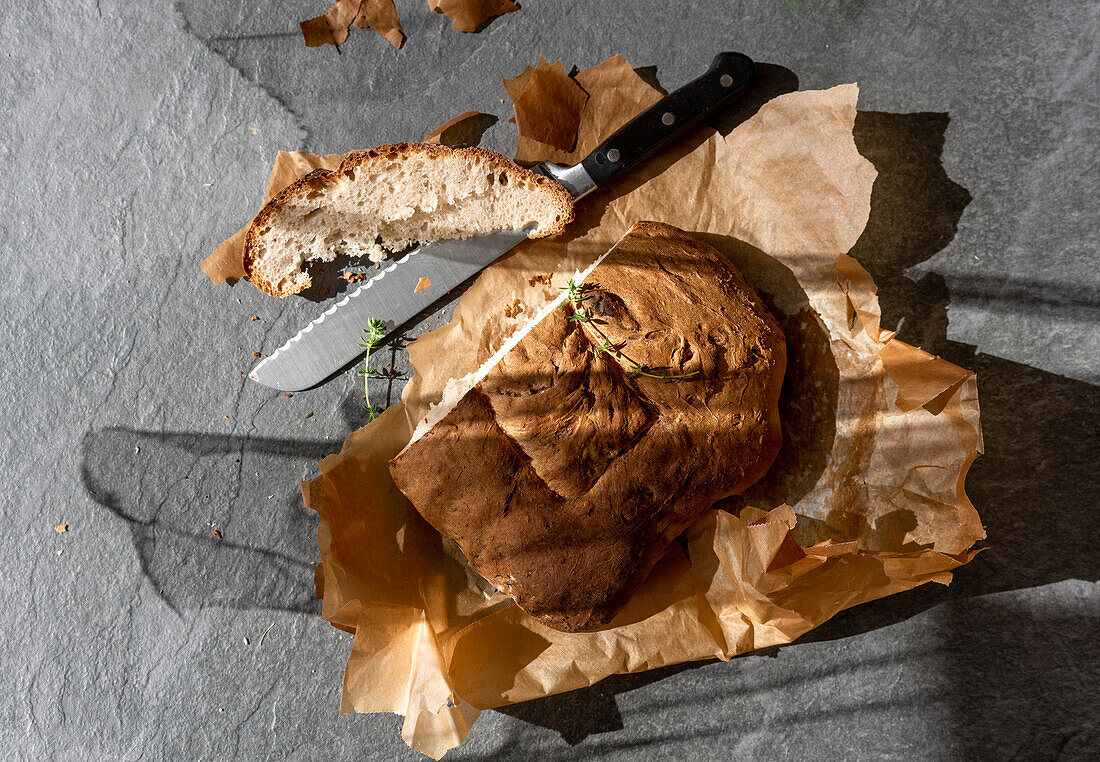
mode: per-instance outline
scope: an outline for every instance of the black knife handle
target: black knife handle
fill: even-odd
[[[709,114],[731,102],[743,94],[755,77],[756,69],[754,62],[744,54],[724,51],[716,56],[705,74],[673,92],[621,128],[601,144],[581,162],[597,188],[665,146]]]

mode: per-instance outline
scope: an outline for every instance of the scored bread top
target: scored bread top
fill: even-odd
[[[553,180],[518,166],[502,155],[482,148],[453,148],[431,144],[398,143],[348,154],[336,170],[315,170],[290,185],[268,202],[249,226],[244,247],[244,267],[249,277],[259,289],[280,298],[306,289],[312,281],[303,268],[308,260],[331,261],[338,253],[378,261],[418,243],[460,238],[501,230],[532,228],[528,237],[536,238],[559,234],[573,218],[573,199],[569,192]]]
[[[475,570],[547,626],[566,631],[591,630],[609,622],[680,533],[720,498],[744,491],[770,468],[781,444],[778,400],[785,368],[785,341],[777,323],[739,272],[709,245],[669,225],[642,221],[636,225],[587,275],[579,304],[564,303],[546,314],[480,370],[461,396],[446,402],[437,421],[390,462],[391,476],[413,505],[440,533],[455,540]],[[576,319],[576,308],[585,308],[587,321]]]

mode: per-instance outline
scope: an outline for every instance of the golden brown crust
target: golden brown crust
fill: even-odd
[[[443,534],[456,540],[474,568],[547,626],[568,631],[592,630],[609,622],[680,533],[720,498],[743,491],[765,473],[780,448],[778,400],[785,367],[785,343],[778,325],[740,274],[708,245],[671,226],[649,222],[637,224],[588,278],[584,305],[593,315],[590,323],[570,321],[566,309],[556,310],[530,331],[440,423],[391,461],[391,475],[419,512]],[[665,380],[630,373],[635,364],[686,378]],[[618,352],[595,351],[606,339]]]
[[[551,192],[560,218],[555,224],[532,234],[531,238],[541,238],[559,234],[574,218],[573,199],[570,193],[555,181],[518,165],[503,155],[480,147],[457,148],[427,143],[398,143],[384,145],[367,150],[349,152],[336,170],[314,170],[288,186],[266,203],[249,226],[244,245],[244,267],[248,276],[257,287],[273,296],[284,297],[309,287],[308,283],[298,288],[281,288],[265,280],[255,269],[257,241],[267,220],[279,210],[291,197],[330,185],[339,175],[353,170],[381,157],[389,160],[407,158],[418,153],[450,157],[478,157],[492,164],[500,171],[507,172],[513,180],[532,183]]]
[[[285,288],[280,289],[277,285],[264,280],[254,268],[256,257],[256,244],[265,223],[288,199],[300,193],[323,187],[330,179],[334,173],[323,169],[317,169],[310,172],[285,188],[268,201],[251,223],[245,237],[243,260],[246,274],[259,289],[273,296],[282,298],[308,287],[309,283],[301,289]]]

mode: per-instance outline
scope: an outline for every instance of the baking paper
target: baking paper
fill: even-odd
[[[572,151],[575,146],[581,115],[589,95],[565,71],[563,62],[559,61],[551,66],[543,56],[535,67],[528,66],[518,77],[503,80],[504,87],[514,104],[515,122],[522,141],[542,144],[542,147],[530,147],[534,151],[547,151],[547,147],[561,151]]]
[[[423,142],[445,145],[454,148],[468,147],[478,145],[485,131],[498,120],[495,116],[475,111],[468,111],[449,120],[433,130],[424,137]]]
[[[305,45],[310,48],[327,44],[338,45],[345,43],[351,24],[361,28],[372,28],[395,48],[401,48],[405,38],[393,0],[337,0],[335,4],[324,14],[299,23]]]
[[[510,0],[428,0],[429,7],[436,12],[442,13],[452,20],[454,31],[471,32],[477,31],[491,18],[518,10],[519,6]]]
[[[791,641],[846,608],[933,581],[947,583],[954,569],[970,560],[985,532],[963,489],[966,470],[982,448],[974,374],[896,340],[880,327],[875,284],[855,260],[847,256],[867,222],[875,170],[857,151],[852,136],[858,90],[852,83],[823,91],[794,92],[770,100],[724,136],[704,126],[638,170],[580,202],[577,220],[558,238],[526,242],[483,273],[463,297],[450,323],[409,345],[414,371],[400,404],[349,437],[340,453],[322,460],[320,477],[302,486],[306,503],[320,514],[318,587],[325,619],[356,636],[344,677],[341,710],[404,714],[403,738],[413,747],[436,758],[463,741],[479,711],[591,685],[609,675],[734,654]],[[473,370],[521,323],[505,311],[518,300],[529,313],[555,296],[566,278],[611,246],[636,220],[659,220],[695,233],[729,257],[768,302],[788,337],[788,369],[781,406],[786,441],[770,473],[744,496],[727,499],[684,534],[609,628],[595,633],[561,633],[540,625],[474,574],[455,547],[425,523],[395,487],[386,468],[450,378]],[[521,142],[519,158],[573,163],[659,95],[619,56],[575,76],[590,97],[581,115],[576,148],[571,154]]]

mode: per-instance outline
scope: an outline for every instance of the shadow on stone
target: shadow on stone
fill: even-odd
[[[86,433],[81,446],[81,483],[97,504],[125,522],[148,583],[176,610],[212,607],[279,609],[302,612],[318,611],[313,595],[313,561],[316,555],[315,515],[303,507],[297,487],[298,478],[337,446],[334,442],[310,440],[288,441],[212,434],[148,432],[122,428],[112,428]],[[243,518],[255,515],[261,505],[267,518],[260,526]]]
[[[893,114],[878,112],[858,112],[853,131],[858,151],[875,165],[878,174],[872,192],[870,217],[863,233],[849,254],[868,270],[877,284],[884,328],[898,331],[898,338],[934,353],[941,353],[947,325],[946,306],[949,298],[944,280],[933,273],[915,282],[904,274],[907,269],[931,258],[954,239],[963,212],[972,199],[968,191],[947,177],[941,161],[949,115],[942,113]]]

